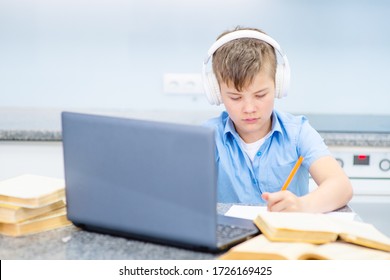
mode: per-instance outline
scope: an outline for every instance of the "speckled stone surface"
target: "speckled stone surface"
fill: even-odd
[[[356,146],[379,147],[386,147],[390,146],[390,116],[349,116],[335,115],[331,116],[323,115],[306,115],[313,127],[318,130],[328,146]],[[41,108],[6,108],[0,107],[0,141],[61,141],[61,112],[67,109]],[[218,112],[207,111],[203,112],[174,112],[163,111],[139,112],[124,110],[79,109],[74,111],[102,114],[162,121],[171,121],[190,124],[199,124],[212,117],[218,115]],[[179,119],[176,117],[180,115]]]
[[[85,231],[71,225],[63,228],[22,237],[14,237],[0,236],[0,259],[105,259],[180,259],[184,260],[193,259],[213,259],[217,257],[217,254],[204,253],[168,246],[151,243],[114,236]],[[219,213],[223,214],[229,209],[231,205],[225,204],[219,204],[217,208]]]
[[[61,115],[62,111],[67,111],[107,115],[113,116],[172,122],[198,125],[210,118],[219,114],[218,112],[208,111],[190,112],[180,111],[176,112],[164,111],[141,111],[113,109],[94,109],[40,108],[14,108],[0,107],[0,141],[61,141]]]
[[[218,255],[203,253],[167,246],[119,237],[85,231],[77,228],[72,225],[67,227],[24,237],[10,237],[0,236],[0,259],[56,259],[60,260],[65,259],[87,259],[91,260],[108,259],[212,259]]]
[[[60,111],[55,109],[29,109],[25,108],[21,109],[9,108],[0,108],[0,140],[5,141],[61,141]]]
[[[0,236],[0,259],[4,260],[33,259],[49,260],[50,259],[60,260],[67,259],[78,260],[82,259],[93,260],[109,259],[113,260],[124,259],[153,260],[172,260],[176,259],[185,260],[191,260],[213,259],[218,258],[219,254],[204,253],[168,246],[125,238],[85,231],[71,225],[63,228],[22,237],[14,237]],[[219,213],[223,214],[232,206],[229,204],[218,204],[217,209]],[[341,212],[351,212],[352,210],[347,206],[337,210]]]

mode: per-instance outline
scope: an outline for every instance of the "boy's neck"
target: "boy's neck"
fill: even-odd
[[[246,135],[246,137],[244,137],[237,132],[243,141],[248,144],[253,143],[265,137],[269,134],[272,129],[272,114],[268,122],[268,124],[264,126],[264,131],[263,129],[257,132],[255,132],[251,134]]]

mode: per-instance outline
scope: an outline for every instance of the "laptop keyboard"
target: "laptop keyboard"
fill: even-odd
[[[218,224],[217,227],[217,240],[219,244],[223,244],[233,240],[244,236],[248,236],[248,234],[252,232],[253,234],[253,229],[226,224]]]

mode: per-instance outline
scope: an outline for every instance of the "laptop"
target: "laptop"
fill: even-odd
[[[105,233],[201,251],[220,252],[259,233],[255,225],[249,220],[217,215],[217,173],[215,161],[215,142],[213,129],[200,126],[133,119],[118,117],[68,112],[62,112],[62,131],[68,219],[77,226],[86,230]]]

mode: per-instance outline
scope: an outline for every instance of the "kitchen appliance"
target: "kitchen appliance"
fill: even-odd
[[[354,195],[349,205],[360,217],[364,221],[373,224],[385,234],[390,236],[390,116],[366,115],[308,115],[309,120],[313,127],[321,134],[329,148],[350,179],[354,190]],[[310,186],[311,189],[316,187],[314,182],[311,179]]]

